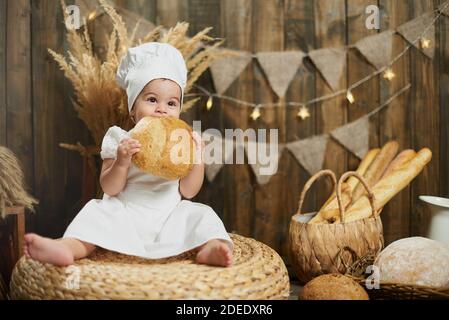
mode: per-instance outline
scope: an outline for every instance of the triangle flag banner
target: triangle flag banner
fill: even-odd
[[[309,52],[309,56],[312,61],[323,77],[332,90],[335,91],[338,89],[339,82],[341,78],[344,68],[346,64],[346,50],[342,48],[324,48],[322,49],[314,50]]]
[[[433,12],[429,12],[418,17],[406,23],[401,25],[397,28],[397,32],[402,35],[405,39],[418,49],[422,51],[424,54],[430,58],[434,58],[435,44],[435,35],[434,16]]]
[[[297,50],[299,51],[271,52],[262,52],[257,54],[257,58],[268,79],[269,82],[275,93],[281,98],[285,96],[285,94],[299,67],[302,63],[302,60],[306,54],[304,52]]]
[[[384,32],[364,38],[359,41],[355,44],[356,47],[360,52],[375,68],[380,69],[386,66],[390,63],[392,54],[392,43],[394,31],[393,30],[389,30]]]
[[[213,135],[206,132],[203,132],[202,136],[205,143],[204,159],[205,163],[205,173],[207,178],[209,182],[212,182],[225,163],[225,154],[224,145],[223,141],[221,137],[217,135]]]
[[[248,52],[235,51],[237,55],[234,55],[221,59],[214,61],[210,67],[211,72],[213,80],[216,90],[218,94],[223,94],[240,74],[246,67],[252,59],[252,54]]]
[[[343,126],[336,129],[331,132],[331,136],[359,158],[363,159],[364,155],[368,152],[369,146],[369,117],[362,117],[362,118]]]
[[[439,6],[439,10],[440,10],[442,14],[448,17],[449,17],[449,1],[447,1],[445,2]]]
[[[287,143],[286,148],[294,155],[297,160],[310,175],[312,175],[321,170],[323,166],[327,143],[329,136],[326,134],[323,135],[315,136],[301,140],[298,140],[293,142]]]
[[[274,144],[259,142],[248,140],[245,145],[245,149],[248,161],[256,177],[258,184],[262,185],[268,183],[272,176],[277,173],[278,169],[279,160],[284,147],[284,144]],[[272,154],[273,150],[275,152]]]

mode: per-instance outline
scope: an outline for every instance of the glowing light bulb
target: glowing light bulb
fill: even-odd
[[[92,11],[94,12],[89,13],[88,18],[89,21],[93,20],[96,16],[96,11]]]
[[[355,101],[355,99],[353,95],[350,90],[348,90],[346,96],[346,97],[349,102],[349,103],[353,104]]]
[[[307,107],[303,106],[303,108],[302,106],[297,114],[297,116],[301,118],[303,120],[309,117],[310,117],[310,115],[309,111]]]
[[[388,79],[386,80],[391,81],[395,76],[395,75],[391,68],[388,68],[385,72],[383,76],[383,78]]]
[[[206,107],[208,111],[212,108],[213,104],[213,100],[212,96],[210,96],[207,101],[206,106]]]
[[[423,38],[420,39],[422,49],[423,48],[430,48],[431,41],[430,40],[423,37]]]
[[[259,107],[255,107],[255,108],[251,114],[250,117],[254,120],[256,120],[261,116],[260,109]]]

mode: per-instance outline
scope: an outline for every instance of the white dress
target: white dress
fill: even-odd
[[[62,238],[75,238],[117,252],[146,258],[155,259],[177,255],[201,245],[212,239],[222,239],[228,241],[232,249],[234,245],[221,220],[211,207],[203,204],[181,199],[179,188],[179,180],[168,180],[145,173],[132,164],[128,172],[126,187],[117,195],[112,197],[104,194],[103,198],[90,200],[82,209],[67,228]],[[101,148],[101,158],[116,158],[116,153],[119,142],[129,136],[128,132],[116,126],[109,128],[103,140]]]

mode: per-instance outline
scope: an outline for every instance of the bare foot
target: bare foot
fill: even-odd
[[[196,258],[196,262],[201,264],[205,264],[219,266],[227,267],[232,265],[232,253],[230,247],[222,241],[214,239],[208,242],[201,248],[197,254]]]
[[[73,264],[74,258],[72,253],[69,248],[60,242],[56,240],[39,236],[38,234],[29,233],[24,236],[24,254],[28,257],[39,261],[45,263],[50,263],[59,266],[65,266]]]

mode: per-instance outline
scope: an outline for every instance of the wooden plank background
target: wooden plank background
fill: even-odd
[[[11,0],[0,2],[0,144],[8,146],[16,153],[22,163],[29,188],[40,201],[36,215],[27,217],[27,230],[53,237],[61,236],[67,225],[80,209],[82,159],[76,154],[57,147],[59,142],[73,142],[90,143],[88,132],[77,116],[70,101],[72,95],[71,86],[46,51],[48,47],[60,53],[67,48],[61,10],[56,0]],[[202,120],[202,129],[216,128],[224,133],[224,129],[279,128],[279,141],[285,143],[296,139],[324,133],[366,114],[410,81],[413,89],[392,102],[386,110],[371,118],[370,147],[377,147],[392,139],[398,140],[401,149],[430,147],[434,155],[432,162],[414,182],[391,201],[382,214],[387,243],[402,237],[425,234],[430,213],[417,198],[421,194],[449,196],[449,19],[443,16],[436,25],[436,56],[432,61],[415,49],[411,50],[394,65],[395,78],[391,83],[377,76],[354,91],[358,103],[351,105],[342,97],[310,107],[311,118],[301,122],[296,117],[297,110],[282,108],[263,110],[263,117],[255,123],[248,118],[251,110],[221,101],[215,101],[213,109],[208,112],[204,109],[205,100],[182,116],[186,121]],[[212,36],[226,38],[225,47],[253,52],[301,49],[306,52],[314,49],[352,44],[365,37],[397,26],[434,8],[444,0],[334,0],[330,1],[307,0],[114,0],[115,4],[143,16],[150,21],[170,27],[182,19],[191,23],[190,33],[194,34],[208,26],[213,26]],[[289,152],[284,151],[280,160],[279,170],[267,185],[258,185],[249,165],[225,165],[212,184],[205,180],[201,193],[193,200],[211,205],[223,220],[228,230],[256,238],[286,255],[286,240],[290,217],[296,210],[300,190],[309,176]],[[257,61],[253,61],[229,89],[226,94],[254,102],[277,101]],[[286,101],[303,101],[331,91],[307,61],[298,71],[286,95]],[[335,141],[330,139],[324,165],[339,174],[358,167],[359,161]],[[351,52],[347,56],[348,67],[339,82],[339,88],[344,88],[374,70],[359,53]],[[314,210],[326,199],[331,185],[323,181],[312,188],[305,204],[305,211]],[[381,30],[365,29],[365,6],[376,3],[381,9]],[[394,55],[402,51],[406,43],[400,36],[394,36]],[[199,82],[209,90],[213,89],[210,73],[206,72]]]

